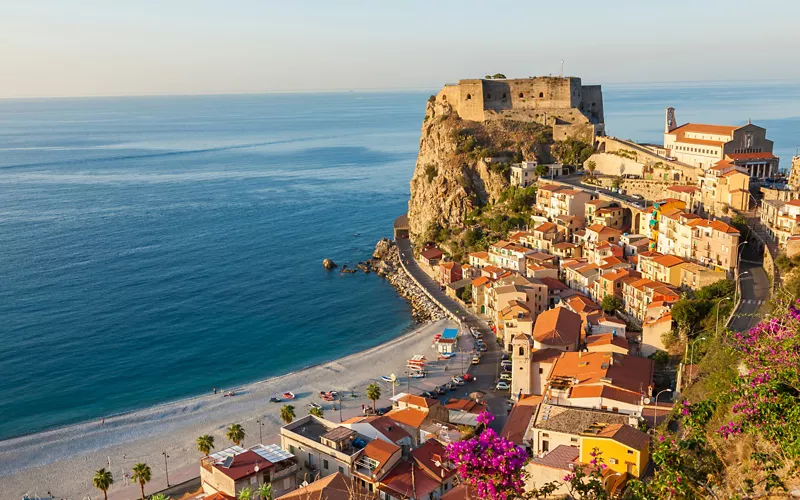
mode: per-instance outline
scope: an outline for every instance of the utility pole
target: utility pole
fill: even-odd
[[[261,419],[257,419],[256,421],[259,426],[259,444],[263,444],[262,429],[262,428],[264,424]]]
[[[170,487],[168,472],[168,465],[167,458],[168,460],[169,456],[167,453],[167,451],[163,451],[162,454],[164,456],[165,466],[165,470],[167,487]]]

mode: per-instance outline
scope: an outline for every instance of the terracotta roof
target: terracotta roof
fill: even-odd
[[[604,225],[598,224],[594,224],[587,227],[587,230],[590,230],[599,234],[621,234],[621,231]]]
[[[441,483],[414,462],[410,462],[402,459],[382,480],[378,489],[389,493],[396,498],[428,498],[429,495],[440,488]]]
[[[277,498],[276,500],[350,500],[352,489],[360,490],[358,483],[348,481],[343,474],[337,472],[333,474],[313,482],[304,487],[299,488],[291,492]],[[373,494],[364,490],[356,493],[356,498],[364,500],[377,497]]]
[[[610,386],[596,385],[589,385],[587,386],[576,386],[571,389],[569,397],[574,399],[591,398],[599,398],[608,399],[614,401],[624,402],[635,406],[641,402],[641,395],[637,392],[632,391]]]
[[[535,425],[536,429],[549,430],[570,434],[577,435],[591,425],[598,423],[627,423],[629,416],[612,412],[567,406],[549,405],[542,404],[536,418]],[[542,419],[546,413],[548,419]]]
[[[563,290],[568,288],[566,284],[554,278],[548,277],[541,277],[543,278],[538,278],[543,284],[547,286],[549,290]]]
[[[440,262],[440,267],[446,269],[451,269],[455,266],[455,262],[451,261],[447,262]]]
[[[681,264],[685,262],[685,260],[677,256],[673,255],[665,255],[657,258],[653,261],[661,266],[668,267],[672,267]]]
[[[421,426],[427,416],[427,413],[413,408],[406,408],[404,409],[395,409],[385,414],[385,416],[399,423],[407,425],[414,428]]]
[[[534,456],[530,461],[532,465],[547,467],[567,471],[571,470],[570,465],[575,463],[579,459],[580,451],[578,447],[566,445],[560,445],[542,457]]]
[[[596,205],[606,203],[610,203],[609,201],[600,199],[594,199],[586,202],[585,205]]]
[[[412,437],[404,429],[396,424],[396,422],[391,419],[384,416],[375,416],[371,417],[366,417],[370,419],[367,423],[368,423],[382,434],[396,443],[402,439]]]
[[[602,334],[594,334],[586,337],[585,341],[588,347],[592,346],[607,345],[615,345],[622,348],[629,349],[629,344],[627,339],[621,336],[616,336],[611,333],[604,333]]]
[[[537,349],[531,351],[531,362],[551,362],[558,358],[563,351],[555,348],[545,348],[543,349]]]
[[[577,248],[577,245],[569,242],[561,242],[554,245],[554,248],[560,249],[564,249]]]
[[[601,208],[596,210],[596,215],[601,215],[607,213],[611,213],[623,210],[619,207],[604,207],[606,208]]]
[[[442,252],[439,250],[435,248],[430,248],[430,249],[423,251],[421,254],[422,257],[428,260],[437,259],[442,257]]]
[[[579,315],[563,307],[559,307],[554,309],[548,310],[538,315],[533,330],[533,336],[536,341],[548,345],[575,345],[580,337],[582,329],[582,323]]]
[[[575,313],[577,313],[600,310],[600,306],[593,301],[587,297],[583,295],[575,295],[565,300],[565,301]]]
[[[594,352],[564,352],[556,362],[549,376],[549,381],[562,376],[573,379],[573,389],[580,385],[590,385],[596,387],[606,384],[638,393],[652,386],[654,363],[651,359],[612,353]],[[609,378],[611,382],[600,380]]]
[[[474,252],[467,254],[471,257],[474,257],[480,259],[488,259],[488,252],[482,251],[480,252]]]
[[[479,498],[476,490],[472,487],[465,483],[461,483],[442,495],[440,500],[478,500]]]
[[[557,229],[556,225],[550,222],[544,222],[546,223],[543,223],[539,226],[534,228],[534,231],[546,232]]]
[[[740,160],[763,159],[776,159],[776,156],[769,152],[760,152],[756,153],[738,153],[728,154],[727,156],[735,160]]]
[[[430,439],[417,448],[411,451],[411,455],[418,465],[436,479],[443,483],[457,473],[455,466],[450,465],[446,457],[446,449],[440,442],[434,439]]]
[[[260,469],[268,467],[272,465],[272,463],[251,450],[247,450],[242,453],[234,455],[230,466],[226,467],[222,464],[215,464],[212,466],[224,475],[235,481],[258,473],[255,469],[256,465]]]
[[[480,276],[480,277],[473,279],[471,283],[473,287],[477,287],[481,286],[490,282],[489,278],[485,276]]]
[[[601,275],[599,279],[604,280],[610,281],[614,281],[630,275],[630,271],[625,269],[620,269],[615,271],[606,273]]]
[[[522,445],[524,436],[532,422],[534,416],[538,407],[527,405],[523,406],[515,405],[508,416],[505,424],[502,429],[500,435],[511,441],[517,445]]]
[[[393,454],[401,451],[401,448],[395,444],[387,442],[381,439],[374,439],[365,446],[363,450],[363,456],[373,459],[380,465],[375,469],[379,469],[389,461]]]
[[[649,446],[650,436],[643,432],[628,425],[622,424],[607,424],[602,428],[598,434],[583,434],[592,437],[608,438],[620,443],[630,448],[637,450],[644,450]]]
[[[439,403],[435,399],[427,398],[410,394],[406,394],[406,395],[398,399],[398,402],[402,402],[411,405],[424,408],[429,408]]]
[[[463,411],[471,413],[479,413],[486,410],[486,406],[473,400],[467,399],[454,399],[447,400],[445,407],[449,410]]]
[[[676,135],[689,132],[690,133],[703,133],[713,135],[725,135],[729,136],[740,127],[736,126],[713,125],[707,124],[687,123],[674,129],[667,133]]]
[[[709,140],[690,138],[683,136],[679,136],[681,137],[676,138],[676,142],[690,144],[720,147],[726,143],[723,141]]]

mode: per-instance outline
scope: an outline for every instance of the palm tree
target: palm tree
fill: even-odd
[[[294,406],[286,404],[280,409],[280,416],[281,420],[287,424],[291,423],[295,417]]]
[[[214,447],[214,437],[206,434],[198,437],[196,442],[198,450],[205,455],[209,455],[211,451]]]
[[[151,468],[147,464],[143,463],[138,463],[133,466],[132,473],[132,480],[139,483],[141,490],[142,500],[146,500],[144,492],[144,485],[151,480]]]
[[[320,408],[316,407],[312,407],[310,408],[309,409],[308,414],[316,416],[320,418],[323,418],[323,410]]]
[[[596,162],[592,160],[591,160],[587,162],[586,162],[585,166],[586,170],[588,170],[591,176],[592,175],[593,177],[593,172],[595,171],[596,167]]]
[[[151,495],[149,500],[172,500],[172,498],[171,497],[167,497],[165,494],[161,493],[157,493],[153,495]]]
[[[263,483],[256,491],[256,495],[261,497],[264,500],[272,500],[271,484],[267,483]]]
[[[240,424],[231,424],[227,429],[226,437],[236,445],[240,445],[243,441],[245,437],[245,432],[243,428]]]
[[[100,468],[102,469],[96,471],[92,481],[94,486],[102,491],[104,495],[104,499],[107,500],[107,491],[114,482],[113,477],[111,471],[108,471],[104,468]]]
[[[239,491],[238,498],[240,500],[251,500],[252,498],[252,492],[250,488],[246,487]]]
[[[379,385],[375,383],[372,383],[367,386],[366,393],[368,399],[372,400],[373,404],[373,411],[375,411],[376,402],[381,396],[381,390]]]

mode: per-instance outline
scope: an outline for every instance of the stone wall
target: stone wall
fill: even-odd
[[[596,155],[604,153],[619,153],[632,161],[637,163],[644,167],[652,168],[655,175],[662,175],[666,173],[675,180],[688,184],[693,184],[697,182],[699,170],[693,167],[663,158],[647,148],[631,142],[609,137],[598,137],[597,153],[591,157],[587,161],[591,160],[597,162]],[[614,156],[621,158],[619,154]]]
[[[778,189],[768,188],[762,186],[758,189],[760,189],[764,200],[779,200],[785,202],[800,198],[800,190],[782,190]]]
[[[661,180],[635,179],[625,179],[622,185],[622,189],[629,195],[637,194],[642,196],[647,200],[651,201],[668,197],[665,192],[666,188],[673,186],[677,182],[670,180],[665,181]],[[602,187],[610,188],[614,179],[611,177],[598,177]]]

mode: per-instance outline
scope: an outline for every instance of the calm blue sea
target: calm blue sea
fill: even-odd
[[[0,427],[1,438],[100,417],[272,376],[345,355],[396,337],[411,325],[409,305],[376,275],[327,273],[320,264],[324,257],[351,264],[368,257],[378,237],[390,236],[392,219],[405,211],[427,92],[296,94],[225,96],[0,100]],[[795,84],[739,85],[604,86],[607,128],[615,136],[658,142],[663,125],[663,107],[676,106],[679,121],[740,123],[750,119],[766,128],[786,166],[800,138],[800,91]]]

